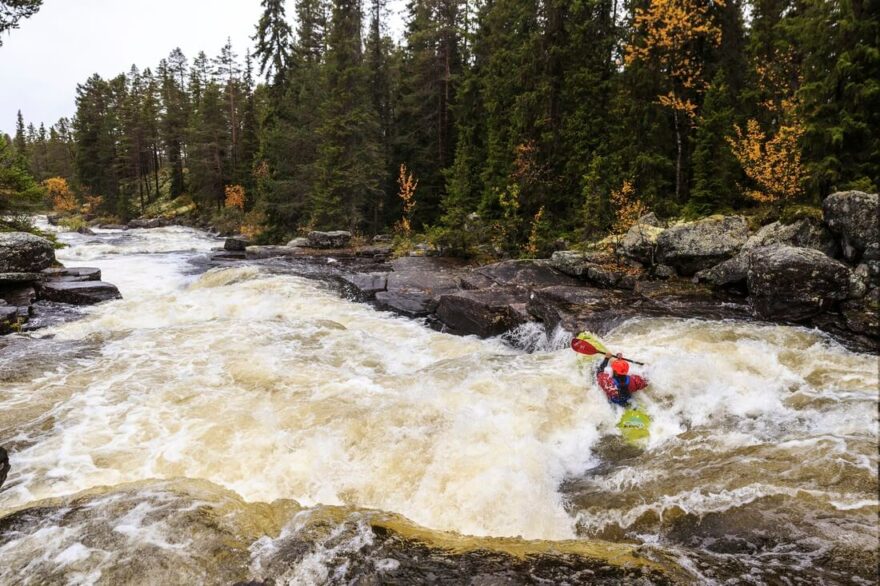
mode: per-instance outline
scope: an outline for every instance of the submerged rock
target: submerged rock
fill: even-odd
[[[38,285],[38,295],[40,299],[51,301],[81,305],[93,304],[115,299],[122,299],[121,294],[116,286],[102,281],[51,281]]]
[[[662,232],[657,238],[657,260],[675,268],[681,275],[689,276],[701,270],[709,268],[733,256],[742,249],[748,238],[748,225],[745,219],[739,216],[708,217],[702,220],[676,225]]]
[[[36,273],[52,265],[55,260],[54,247],[49,240],[23,232],[12,232],[10,233],[0,233],[0,273]]]
[[[863,256],[869,260],[880,260],[880,200],[877,193],[871,194],[858,191],[836,192],[823,200],[823,210],[825,222],[833,233],[840,237],[844,257],[851,262],[856,262]]]
[[[846,299],[850,296],[851,280],[851,271],[846,265],[816,250],[782,245],[775,245],[756,249],[751,252],[747,280],[751,303],[757,315],[764,319],[788,321],[803,321],[829,308],[834,302]]]

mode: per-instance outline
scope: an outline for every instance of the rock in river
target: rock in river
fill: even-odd
[[[529,297],[528,291],[517,287],[491,288],[490,289],[462,291],[441,296],[436,311],[438,318],[455,333],[464,334],[473,334],[483,337],[498,336],[530,320],[525,307]]]
[[[323,232],[321,231],[313,231],[308,234],[308,240],[311,246],[315,248],[342,248],[347,247],[351,239],[351,233],[347,231],[338,230],[336,231]]]
[[[5,448],[0,447],[0,487],[1,489],[7,477],[8,473],[10,469],[10,465],[9,461],[8,454]]]
[[[0,273],[33,273],[38,272],[50,266],[55,260],[54,248],[50,241],[25,232],[13,232],[9,233],[0,233]]]
[[[51,301],[81,305],[93,304],[115,299],[120,299],[121,295],[116,286],[102,281],[51,281],[38,285],[38,295],[40,299]]]

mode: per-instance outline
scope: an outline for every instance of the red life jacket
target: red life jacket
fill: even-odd
[[[618,388],[613,376],[603,371],[597,374],[597,380],[600,387],[605,393],[609,401],[614,401],[619,398]],[[646,387],[648,383],[645,379],[637,375],[630,375],[626,377],[627,391],[632,394]]]

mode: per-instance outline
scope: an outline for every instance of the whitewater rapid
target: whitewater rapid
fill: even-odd
[[[541,339],[536,352],[526,354],[497,339],[483,340],[435,332],[420,323],[345,300],[331,286],[268,267],[242,265],[198,270],[216,239],[185,227],[121,232],[101,231],[95,236],[61,235],[71,246],[57,255],[68,266],[98,266],[124,297],[89,309],[82,319],[31,334],[54,344],[83,349],[75,358],[50,360],[25,380],[0,383],[0,444],[11,446],[13,469],[0,495],[0,515],[101,487],[127,486],[142,481],[185,479],[211,482],[250,504],[290,499],[306,507],[335,505],[396,513],[427,529],[471,535],[553,541],[594,538],[664,544],[688,559],[687,540],[671,537],[670,519],[749,511],[760,532],[776,523],[826,544],[842,541],[861,552],[877,544],[877,357],[849,352],[817,332],[783,326],[667,319],[634,320],[611,333],[605,342],[644,362],[651,387],[640,400],[654,420],[650,442],[643,454],[616,456],[616,412],[592,382],[591,365],[564,347],[565,338]],[[44,545],[85,565],[99,554],[72,537],[56,535]],[[145,532],[132,519],[113,525],[121,535],[165,543],[169,536]],[[26,539],[0,544],[0,557],[24,555]],[[818,520],[804,520],[807,511],[822,512]],[[520,335],[542,337],[534,327]],[[0,568],[0,583],[11,578]]]

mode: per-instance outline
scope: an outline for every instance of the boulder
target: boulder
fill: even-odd
[[[246,259],[261,259],[296,256],[302,254],[299,248],[283,246],[265,245],[263,246],[257,245],[246,246]]]
[[[225,239],[224,244],[224,250],[232,252],[239,252],[246,251],[247,246],[250,245],[250,241],[247,237],[239,236],[233,236]]]
[[[348,295],[358,300],[370,300],[375,298],[376,294],[386,289],[387,281],[387,273],[352,273],[339,276],[343,283],[343,288]]]
[[[83,282],[73,281],[49,281],[39,285],[37,291],[39,299],[78,305],[93,304],[115,299],[120,299],[121,295],[116,286],[102,281],[87,281]]]
[[[99,229],[108,230],[123,230],[127,229],[127,226],[120,224],[100,224],[96,227]]]
[[[158,218],[140,218],[129,221],[126,227],[130,229],[153,229],[167,226],[172,224],[172,221],[160,217]]]
[[[310,247],[310,242],[308,238],[302,237],[298,237],[293,239],[287,243],[287,247],[298,248]]]
[[[548,332],[561,328],[573,334],[585,330],[589,330],[601,335],[605,334],[638,314],[637,304],[632,303],[632,294],[590,287],[554,286],[532,291],[527,304],[527,312],[543,323]]]
[[[657,264],[652,268],[651,274],[654,278],[659,279],[668,279],[677,276],[675,269],[667,265],[661,264]]]
[[[880,339],[880,288],[872,286],[861,299],[845,301],[842,305],[842,311],[847,328],[854,332]]]
[[[646,264],[653,264],[656,259],[656,254],[658,243],[658,239],[665,229],[658,225],[651,223],[645,223],[640,219],[636,224],[632,226],[620,242],[618,246],[618,252],[624,256],[631,258]]]
[[[701,270],[709,268],[733,256],[741,250],[748,238],[748,225],[745,219],[739,216],[719,216],[673,226],[657,236],[657,257],[659,261],[675,268],[679,274],[690,276]]]
[[[0,287],[10,284],[26,283],[39,281],[44,278],[43,272],[37,273],[28,272],[26,273],[0,273]]]
[[[0,447],[0,487],[1,489],[7,477],[9,471],[11,467],[10,466],[8,454],[5,448]]]
[[[392,242],[393,238],[390,234],[376,234],[372,239],[372,243],[388,243]]]
[[[880,260],[880,205],[877,193],[871,194],[858,191],[836,192],[823,201],[824,219],[832,233],[840,237],[843,255],[849,262],[855,262],[863,257],[870,260]]]
[[[47,214],[46,218],[48,223],[53,226],[58,226],[61,219],[61,215],[57,214]]]
[[[350,243],[351,237],[351,232],[339,230],[326,232],[320,231],[313,231],[309,233],[307,238],[311,247],[318,248],[344,248]]]
[[[54,247],[49,240],[23,232],[12,232],[10,233],[0,233],[0,273],[34,273],[50,266],[55,260]]]
[[[790,321],[804,321],[827,309],[834,303],[850,297],[851,271],[846,265],[814,249],[793,247],[784,245],[773,245],[752,250],[749,255],[750,260],[747,277],[748,290],[751,302],[756,314],[763,319]]]
[[[744,283],[747,279],[749,263],[749,250],[741,253],[708,269],[697,272],[694,276],[695,282],[706,283],[719,287]]]
[[[637,296],[642,299],[641,310],[644,315],[662,317],[699,318],[716,320],[727,319],[745,319],[750,317],[750,308],[742,296],[737,297],[721,292],[717,292],[708,286],[681,279],[672,279],[664,281],[639,281],[634,290]]]
[[[472,271],[474,275],[485,278],[494,285],[507,286],[513,286],[533,289],[551,286],[575,286],[579,284],[577,280],[556,270],[549,262],[538,260],[508,260],[476,268]]]
[[[777,244],[816,249],[832,257],[837,253],[837,244],[831,233],[819,220],[807,217],[799,219],[790,224],[783,224],[779,222],[774,222],[761,228],[749,238],[744,247],[747,250]]]
[[[377,292],[375,299],[377,307],[411,317],[425,317],[435,311],[441,295],[452,293],[459,289],[459,283],[465,272],[464,263],[457,259],[434,257],[402,257],[391,262],[392,273],[388,273],[385,291]]]
[[[463,291],[440,296],[436,311],[438,319],[454,333],[476,335],[482,337],[487,337],[500,335],[528,321],[529,317],[525,307],[530,295],[527,290],[517,287],[507,287],[470,291]]]

